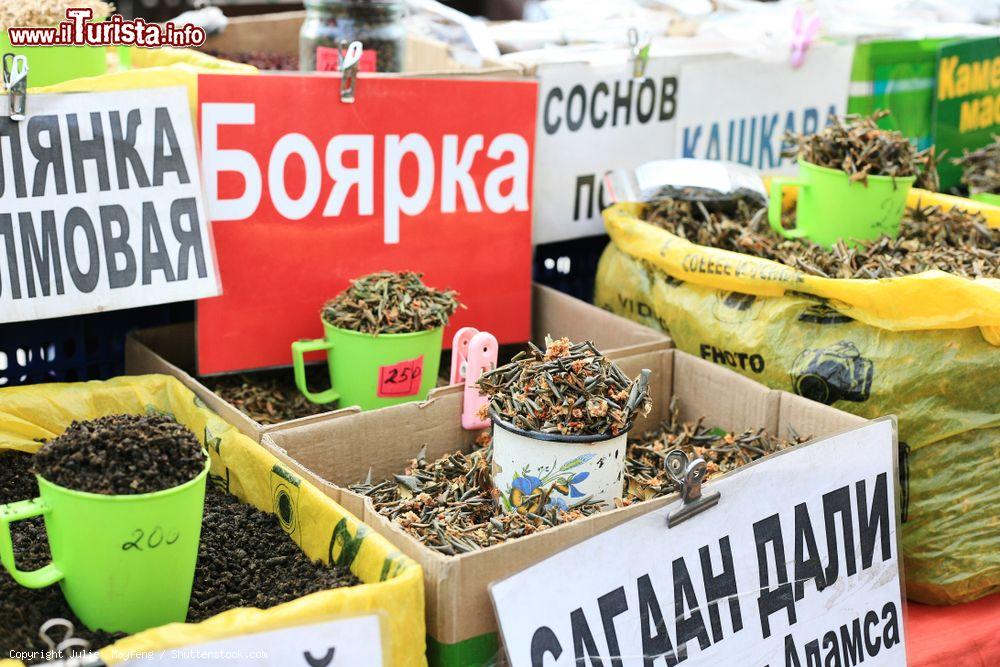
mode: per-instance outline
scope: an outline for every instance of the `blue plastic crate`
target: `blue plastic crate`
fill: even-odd
[[[132,309],[0,325],[0,387],[47,382],[69,382],[109,378],[124,373],[124,352],[126,335],[133,329],[162,325],[192,318],[192,306],[188,304],[169,304]]]
[[[593,301],[594,286],[598,262],[610,239],[607,235],[597,236],[539,245],[535,247],[533,272],[535,281],[563,292],[589,303]]]

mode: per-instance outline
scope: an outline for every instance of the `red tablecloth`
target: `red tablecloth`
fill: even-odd
[[[908,602],[907,642],[909,667],[1000,667],[1000,594],[995,594],[977,601],[952,607],[938,607]]]

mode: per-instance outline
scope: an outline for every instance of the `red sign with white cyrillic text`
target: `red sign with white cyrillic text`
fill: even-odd
[[[422,271],[426,285],[457,290],[467,308],[458,310],[443,338],[450,342],[454,328],[470,325],[491,332],[503,343],[527,340],[530,326],[531,232],[530,202],[537,86],[534,82],[442,79],[357,78],[355,103],[341,103],[339,77],[323,75],[203,75],[199,77],[199,121],[206,202],[212,225],[224,295],[198,302],[198,372],[206,374],[291,364],[290,342],[323,335],[319,313],[322,304],[345,288],[350,279],[379,270]]]

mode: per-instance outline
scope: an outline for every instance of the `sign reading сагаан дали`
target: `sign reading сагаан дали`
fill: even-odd
[[[208,221],[205,217],[192,121],[185,87],[106,92],[28,95],[26,120],[10,120],[6,97],[0,97],[0,324],[105,310],[112,310],[217,295],[219,288]]]
[[[906,663],[898,540],[895,423],[885,418],[838,435],[800,445],[708,482],[705,492],[720,491],[719,504],[669,528],[666,517],[681,505],[676,502],[619,525],[490,586],[505,647],[513,667],[555,667],[572,665],[758,667],[866,666],[903,667]]]

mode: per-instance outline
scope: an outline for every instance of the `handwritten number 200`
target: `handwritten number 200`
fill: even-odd
[[[176,530],[172,530],[167,534],[161,526],[155,526],[151,532],[147,535],[143,529],[135,529],[132,534],[131,539],[126,541],[122,545],[122,550],[127,551],[133,549],[140,551],[144,550],[144,548],[155,549],[163,545],[172,545],[178,540],[179,534]]]

